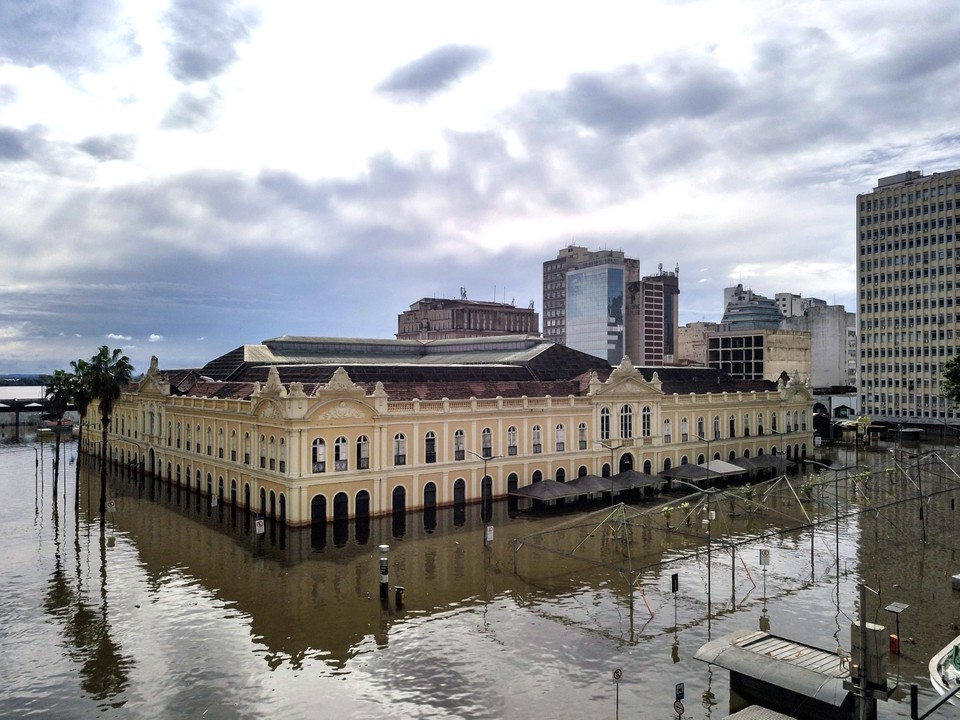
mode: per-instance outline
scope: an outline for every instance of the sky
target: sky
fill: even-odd
[[[322,2],[203,0],[4,0],[0,5],[0,373],[49,372],[93,355],[101,345],[123,348],[139,374],[156,354],[163,369],[196,367],[240,345],[283,335],[387,338],[397,333],[397,316],[422,297],[459,297],[541,306],[542,263],[568,244],[621,251],[640,259],[642,275],[680,268],[680,323],[721,319],[724,288],[741,283],[762,295],[791,292],[856,309],[855,200],[881,177],[913,169],[929,173],[960,167],[960,15],[941,1],[805,2],[750,0],[645,0],[641,2]]]

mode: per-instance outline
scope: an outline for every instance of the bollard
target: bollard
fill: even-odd
[[[402,586],[395,586],[395,604],[398,609],[403,606],[403,596],[406,589]]]
[[[388,600],[388,559],[386,555],[389,550],[389,545],[383,544],[378,546],[380,553],[380,590],[379,594],[381,600]]]

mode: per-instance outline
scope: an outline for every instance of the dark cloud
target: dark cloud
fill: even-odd
[[[735,100],[740,89],[733,74],[711,62],[681,62],[670,60],[659,67],[642,68],[637,66],[624,67],[608,73],[583,73],[572,76],[565,90],[556,97],[555,107],[562,110],[564,115],[592,129],[616,135],[633,134],[668,118],[672,120],[701,118],[715,114]]]
[[[445,90],[465,76],[478,70],[490,57],[489,51],[481,46],[446,45],[435,49],[423,56],[393,71],[375,90],[400,102],[422,102]]]
[[[12,161],[16,162],[29,159],[30,155],[27,149],[29,138],[26,132],[11,128],[0,128],[0,162],[8,161]]]
[[[115,48],[106,49],[107,39],[113,33],[125,38],[125,52],[136,53],[138,48],[129,40],[126,28],[115,25],[121,13],[117,0],[3,0],[0,4],[0,57],[6,57],[18,64],[28,66],[47,65],[59,71],[71,74],[82,69],[100,69],[105,52],[112,52]]]
[[[251,30],[259,24],[259,14],[251,9],[238,8],[234,0],[174,0],[167,19],[175,37],[170,44],[170,68],[175,78],[181,82],[208,81],[225,72],[238,58],[236,45],[250,40]]]
[[[161,127],[168,129],[188,129],[200,132],[208,132],[214,129],[215,124],[220,104],[220,95],[213,90],[204,95],[189,91],[183,91],[167,112],[161,123]]]
[[[78,149],[100,161],[119,160],[129,160],[133,155],[137,142],[136,137],[131,135],[111,135],[107,136],[95,136],[86,138],[77,145]]]

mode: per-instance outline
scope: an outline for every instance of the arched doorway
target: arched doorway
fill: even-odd
[[[317,551],[323,550],[326,545],[327,525],[326,498],[322,495],[315,495],[311,501],[311,546],[312,550]]]
[[[423,493],[423,514],[424,532],[431,533],[437,528],[437,489],[435,483],[429,482],[424,486]]]
[[[355,539],[358,544],[365,544],[369,541],[370,533],[370,496],[368,491],[364,490],[360,490],[355,497],[355,511],[354,515],[355,531]]]
[[[623,472],[628,470],[632,470],[634,466],[634,459],[631,453],[624,453],[619,460],[619,468],[618,472]]]
[[[347,493],[341,491],[334,496],[333,503],[333,542],[335,547],[343,547],[347,544],[349,535],[349,498]]]
[[[465,480],[459,477],[455,482],[453,487],[454,493],[453,518],[455,527],[462,527],[465,523]]]
[[[406,489],[402,486],[396,486],[392,493],[392,534],[395,539],[401,539],[405,534],[406,512]]]

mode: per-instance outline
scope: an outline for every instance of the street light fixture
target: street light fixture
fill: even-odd
[[[481,481],[481,515],[484,515],[484,504],[485,500],[483,492],[483,483],[487,476],[487,464],[489,460],[498,459],[504,456],[481,454],[471,450],[465,450],[470,454],[481,460],[483,463],[483,475]],[[484,547],[487,543],[487,532],[485,527],[484,532]],[[491,486],[491,502],[493,492]]]
[[[622,449],[625,445],[621,443],[620,445],[612,446],[601,440],[594,440],[593,442],[602,446],[610,451],[610,471],[611,489],[610,506],[614,506],[614,484],[613,480],[614,454],[616,450]]]

